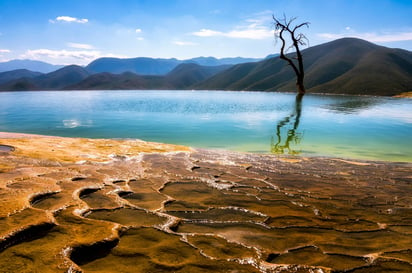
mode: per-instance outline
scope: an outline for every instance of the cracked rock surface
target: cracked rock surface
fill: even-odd
[[[221,151],[196,150],[185,147],[132,140],[100,140],[19,135],[0,135],[0,144],[6,147],[0,153],[0,272],[412,272],[412,163],[366,162],[327,158],[292,158]]]

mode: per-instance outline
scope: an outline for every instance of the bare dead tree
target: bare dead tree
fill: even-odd
[[[305,22],[297,25],[292,25],[296,18],[287,19],[285,15],[279,19],[273,15],[273,19],[275,24],[275,36],[276,40],[280,40],[282,43],[280,53],[280,58],[288,62],[288,63],[293,69],[295,73],[297,78],[296,83],[298,94],[300,98],[304,95],[306,91],[304,85],[304,76],[305,76],[302,56],[300,46],[304,46],[308,44],[308,40],[306,36],[302,33],[298,32],[300,28],[305,27],[303,26],[309,27],[309,22]],[[287,47],[287,37],[288,33],[291,41],[290,46]],[[294,55],[290,54],[286,55],[287,51],[291,49],[295,51]]]

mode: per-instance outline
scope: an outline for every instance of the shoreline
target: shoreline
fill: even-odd
[[[140,143],[147,143],[151,145],[163,145],[173,147],[180,147],[184,150],[191,151],[210,151],[222,154],[226,153],[231,154],[249,154],[265,156],[271,156],[276,157],[280,159],[286,160],[293,161],[305,160],[306,158],[319,159],[339,160],[345,162],[357,162],[360,164],[376,163],[397,164],[412,164],[412,162],[406,161],[395,161],[372,159],[364,159],[347,157],[327,156],[317,155],[313,156],[305,155],[296,155],[278,154],[264,153],[250,152],[236,151],[224,149],[200,148],[182,145],[166,143],[146,141],[144,140],[133,138],[98,138],[76,137],[51,136],[47,135],[25,133],[11,132],[0,132],[0,145],[9,145],[6,143],[1,143],[1,139],[32,139],[41,138],[45,139],[49,138],[54,139],[76,139],[80,140],[103,141],[136,141]]]
[[[57,138],[61,138],[58,136],[52,136],[36,134],[23,133],[11,132],[1,132],[0,130],[0,139],[9,138],[43,138],[48,137]]]
[[[269,91],[261,90],[210,90],[198,89],[200,90],[194,89],[165,89],[161,90],[155,89],[119,89],[121,90],[115,89],[89,89],[79,90],[74,90],[13,90],[9,91],[5,90],[0,90],[0,93],[5,92],[78,92],[101,91],[176,91],[199,92],[214,92],[212,91],[221,92],[249,92],[256,93],[254,92],[271,93],[297,94],[296,91],[277,91],[267,90]],[[344,96],[367,97],[378,97],[395,98],[412,99],[412,91],[407,91],[394,95],[384,95],[362,94],[333,93],[315,92],[308,92],[304,95],[312,95],[335,96]]]

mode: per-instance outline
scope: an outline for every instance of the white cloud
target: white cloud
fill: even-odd
[[[89,20],[84,18],[82,19],[74,17],[66,16],[59,16],[54,19],[56,20],[49,20],[50,23],[62,22],[75,23],[82,23],[80,24],[88,23]]]
[[[202,29],[196,32],[193,32],[192,35],[203,37],[224,37],[231,38],[252,39],[259,40],[273,37],[273,30],[269,28],[267,23],[268,21],[266,17],[257,17],[259,18],[248,19],[245,21],[246,25],[239,26],[229,31],[224,32],[210,29]]]
[[[201,29],[200,31],[192,33],[193,35],[201,37],[214,37],[218,36],[230,38],[256,39],[264,39],[273,37],[273,33],[270,29],[263,27],[258,27],[254,26],[250,26],[242,29],[237,29],[226,32],[217,31],[208,29]]]
[[[1,62],[6,61],[8,61],[2,58],[4,53],[8,54],[6,53],[11,53],[11,51],[7,49],[0,49],[0,59],[1,57],[0,61],[3,61]]]
[[[100,57],[101,53],[99,51],[91,50],[62,50],[40,49],[36,49],[34,50],[27,50],[26,52],[22,57],[28,58],[31,59],[41,59],[45,57],[51,58],[54,59],[58,59],[71,58],[85,60],[92,60],[96,58]]]
[[[68,46],[72,48],[82,49],[91,50],[89,49],[94,49],[94,47],[92,45],[79,43],[73,43],[69,42],[71,43],[67,43]]]
[[[197,43],[185,41],[174,41],[173,44],[180,46],[193,46],[198,45]]]
[[[239,30],[235,30],[231,31],[226,34],[227,37],[235,38],[256,39],[261,39],[272,38],[274,33],[270,30],[266,28],[262,27],[258,27],[252,26],[254,27],[249,27],[245,29]]]
[[[358,38],[370,41],[371,42],[391,42],[408,41],[412,41],[412,32],[401,32],[395,33],[397,32],[389,33],[377,33],[373,32],[369,33],[362,33],[350,32],[348,33],[322,33],[318,34],[319,37],[328,40],[332,40],[347,37],[351,37]]]
[[[136,35],[137,34],[142,34],[143,31],[141,30],[143,29],[137,28],[135,30]],[[135,38],[139,41],[143,41],[144,39],[144,37],[138,36]]]
[[[222,36],[225,34],[222,32],[216,31],[208,29],[202,29],[199,31],[191,33],[196,36],[203,37]]]
[[[121,58],[131,58],[130,56],[117,54],[107,53],[103,54],[102,54],[98,57],[106,57]]]
[[[62,50],[40,49],[36,49],[32,50],[27,50],[24,54],[20,55],[20,58],[25,59],[41,60],[44,61],[57,64],[85,64],[98,58],[102,57],[106,57],[127,58],[128,56],[112,54],[110,53],[103,53],[99,51],[95,50]]]

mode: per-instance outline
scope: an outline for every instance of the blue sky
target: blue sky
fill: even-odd
[[[97,58],[107,56],[127,58],[132,57],[146,57],[186,59],[199,56],[230,57],[263,57],[278,52],[278,46],[274,43],[272,14],[298,17],[297,22],[310,22],[310,28],[304,30],[312,46],[343,37],[358,37],[381,45],[412,50],[412,0],[236,0],[0,0],[0,61],[15,59],[34,59],[56,64],[86,64]]]

